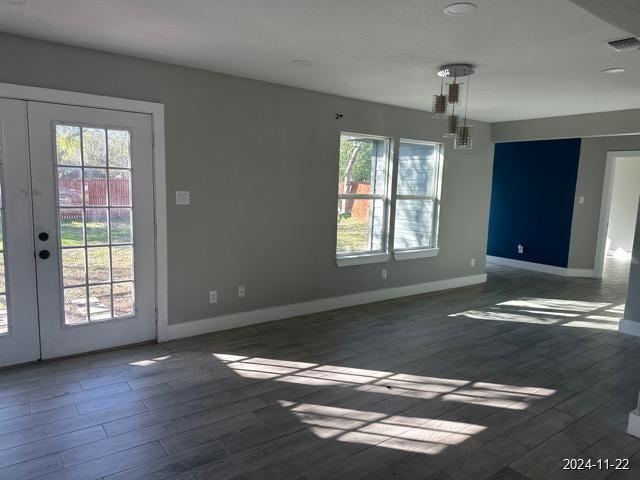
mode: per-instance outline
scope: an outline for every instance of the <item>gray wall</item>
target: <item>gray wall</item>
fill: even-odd
[[[484,273],[492,150],[489,125],[475,122],[473,151],[454,151],[450,143],[446,144],[440,234],[440,255],[436,258],[337,269],[334,262],[338,150],[340,130],[440,142],[444,125],[426,113],[317,93],[197,70],[0,34],[0,81],[159,102],[165,103],[166,115],[169,275],[169,316],[171,324],[225,314],[326,297]],[[175,206],[174,191],[191,190],[191,207]],[[208,305],[208,290],[218,289],[219,304]],[[247,285],[247,297],[235,299],[237,285]],[[383,281],[379,271],[388,267],[388,280]],[[477,259],[476,268],[469,267],[472,256]],[[343,113],[345,117],[337,122],[335,112]],[[425,92],[425,106],[430,102],[429,92]]]
[[[492,137],[495,142],[582,137],[582,141],[573,215],[568,267],[578,269],[593,269],[595,256],[607,155],[608,151],[640,151],[640,135],[632,135],[640,132],[640,109],[615,112],[610,112],[498,123],[491,125]],[[585,204],[578,204],[579,197],[585,197]]]
[[[593,138],[584,138],[582,142],[572,228],[569,258],[569,268],[592,269],[594,265],[604,181],[607,157],[607,153],[613,151],[631,151],[640,150],[640,136],[624,136]],[[581,205],[577,201],[581,196],[585,196],[585,203]]]
[[[612,190],[609,224],[607,235],[607,248],[610,253],[616,255],[620,254],[625,255],[631,255],[635,230],[638,205],[640,197],[640,157],[624,157],[615,159],[615,166]]]
[[[624,318],[630,320],[640,322],[640,209],[639,207],[636,223],[636,229],[633,247],[632,258],[626,305]],[[639,402],[639,409],[640,407],[640,400]]]
[[[557,138],[568,138],[640,134],[640,108],[631,110],[586,114],[496,123],[492,124],[492,139],[497,142],[524,140],[537,140]]]

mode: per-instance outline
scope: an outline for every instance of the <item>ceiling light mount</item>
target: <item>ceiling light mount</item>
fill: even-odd
[[[308,67],[312,65],[312,62],[308,60],[302,59],[295,59],[290,62],[291,65],[299,67]]]
[[[445,78],[451,77],[456,78],[465,77],[470,75],[474,73],[474,69],[472,65],[468,64],[447,64],[441,66],[436,74],[440,77]]]
[[[457,2],[445,6],[443,10],[445,14],[452,16],[460,16],[468,14],[474,12],[477,8],[476,4],[469,2]]]
[[[608,68],[601,70],[601,73],[610,74],[614,74],[623,73],[627,70],[623,67],[611,67],[613,68]]]

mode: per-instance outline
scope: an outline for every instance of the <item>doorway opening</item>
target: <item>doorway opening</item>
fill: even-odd
[[[595,261],[595,276],[600,278],[604,277],[621,282],[628,283],[630,265],[638,215],[638,209],[640,201],[640,151],[628,151],[624,152],[608,152],[606,167]]]

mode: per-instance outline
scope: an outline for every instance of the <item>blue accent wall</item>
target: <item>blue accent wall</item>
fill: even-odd
[[[488,255],[567,268],[568,264],[569,249],[580,149],[581,139],[569,139],[502,143],[495,144],[488,244]],[[524,254],[518,254],[517,244],[525,245]]]

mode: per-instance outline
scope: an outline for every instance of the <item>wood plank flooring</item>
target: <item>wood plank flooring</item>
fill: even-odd
[[[412,297],[281,321],[157,345],[142,346],[0,371],[0,479],[270,479],[318,480],[333,479],[527,480],[577,478],[640,479],[640,440],[624,434],[628,413],[635,408],[640,388],[640,339],[616,333],[626,293],[626,265],[609,261],[605,280],[564,278],[491,266],[487,285]],[[577,472],[561,470],[565,458],[631,458],[631,471],[596,470]]]

